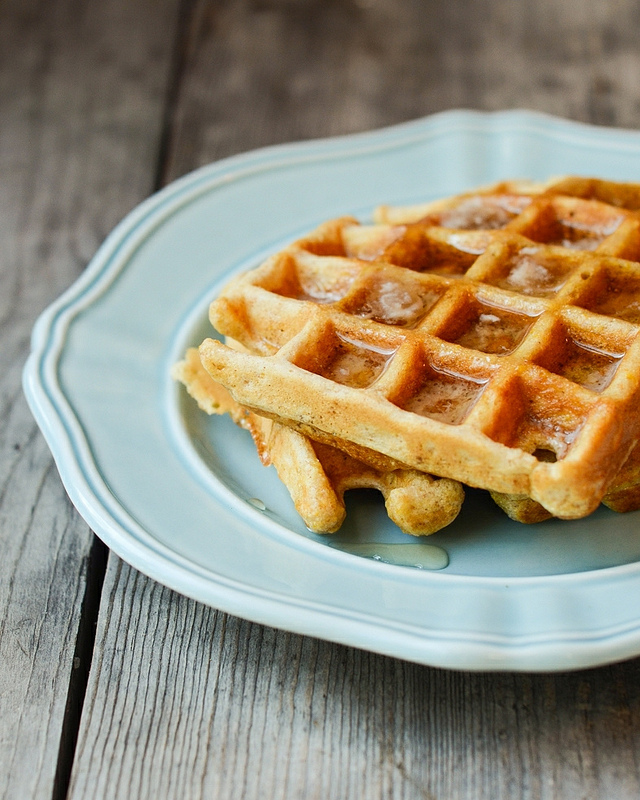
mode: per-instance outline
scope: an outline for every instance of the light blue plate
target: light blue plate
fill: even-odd
[[[26,396],[49,444],[68,493],[82,515],[109,547],[142,572],[192,598],[254,621],[427,664],[461,669],[562,670],[606,663],[640,654],[640,516],[601,510],[586,520],[524,527],[510,521],[480,492],[470,492],[458,521],[427,541],[447,550],[450,565],[438,571],[399,566],[352,554],[360,545],[414,543],[388,521],[380,496],[365,492],[350,498],[348,521],[338,536],[322,537],[307,532],[272,468],[261,467],[249,436],[225,418],[207,418],[169,377],[170,368],[187,346],[210,334],[206,317],[209,301],[232,272],[254,266],[267,254],[330,217],[352,213],[366,220],[375,204],[420,202],[506,177],[542,178],[567,173],[640,181],[640,133],[590,127],[526,112],[485,113],[450,112],[378,132],[261,150],[207,166],[170,185],[137,208],[110,235],[80,279],[37,320],[24,379]]]

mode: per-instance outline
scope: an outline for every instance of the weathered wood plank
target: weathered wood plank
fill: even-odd
[[[524,800],[634,798],[639,794],[640,661],[569,675],[478,675],[438,671],[272,630],[225,616],[178,596],[139,575],[112,556],[107,573],[96,648],[69,797],[240,798],[511,798]],[[525,106],[583,120],[633,126],[639,125],[638,86],[640,61],[635,31],[638,2],[619,0],[614,9],[578,0],[537,0],[524,5],[505,0],[469,2],[271,0],[194,1],[183,45],[180,81],[176,87],[163,173],[165,182],[217,157],[275,142],[350,132],[385,125],[451,107],[498,108]]]
[[[7,0],[0,5],[0,242],[0,534],[2,538],[2,577],[0,585],[0,798],[51,798],[53,793],[71,675],[83,668],[87,654],[76,650],[93,536],[68,502],[48,451],[21,394],[21,371],[28,352],[30,331],[37,314],[73,281],[113,224],[153,188],[177,8],[176,1],[130,3],[118,0],[83,5],[69,0]],[[57,792],[69,777],[58,772]]]
[[[197,0],[192,16],[189,41],[185,46],[184,75],[179,90],[164,175],[166,180],[226,155],[272,143],[340,134],[380,127],[451,108],[503,109],[529,108],[588,122],[636,127],[640,121],[637,18],[637,0],[621,0],[613,6],[592,2],[543,0],[522,4],[501,0],[452,0],[401,0],[352,0],[348,2],[309,0],[240,0],[215,3]]]
[[[262,627],[231,618],[172,593],[112,557],[107,574],[96,650],[70,798],[160,797],[187,800],[206,797],[271,798],[482,798],[636,798],[640,790],[638,771],[640,711],[640,662],[567,675],[463,674],[427,668]]]

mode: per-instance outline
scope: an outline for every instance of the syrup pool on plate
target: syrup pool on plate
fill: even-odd
[[[449,563],[449,556],[445,549],[437,545],[415,542],[417,543],[367,543],[341,544],[340,549],[351,554],[398,566],[432,570],[438,570],[446,568]]]

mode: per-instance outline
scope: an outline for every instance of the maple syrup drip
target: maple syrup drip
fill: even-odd
[[[323,372],[324,377],[328,378],[338,383],[355,388],[366,388],[375,382],[381,375],[396,349],[384,349],[360,342],[353,341],[339,335],[339,344],[332,359]]]
[[[386,278],[374,278],[356,304],[349,309],[353,314],[371,319],[386,324],[403,327],[414,327],[428,312],[440,298],[440,292],[417,285],[406,284]]]
[[[530,247],[522,249],[512,260],[509,271],[506,275],[495,282],[496,286],[524,294],[541,297],[549,297],[555,295],[566,282],[572,269],[571,265],[564,264],[559,260],[552,260],[539,253],[539,248]]]
[[[431,371],[420,390],[404,405],[406,410],[452,425],[459,425],[464,421],[482,393],[486,382],[476,382],[460,376],[442,372]]]
[[[459,345],[487,353],[502,355],[510,353],[517,348],[534,322],[533,318],[520,314],[515,314],[503,309],[484,304],[480,304],[477,314],[463,333],[453,341]]]
[[[631,278],[627,280],[622,276],[612,276],[607,283],[605,291],[598,295],[595,304],[589,304],[589,309],[598,313],[614,317],[634,323],[640,323],[640,302],[638,298],[640,287],[640,280]]]
[[[574,341],[572,341],[557,372],[567,378],[595,392],[602,392],[611,382],[623,355],[607,353]]]

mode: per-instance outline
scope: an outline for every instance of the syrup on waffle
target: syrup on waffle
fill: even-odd
[[[436,532],[452,522],[460,511],[464,497],[463,487],[455,481],[435,478],[425,473],[401,468],[379,469],[354,458],[338,448],[316,442],[295,431],[240,407],[223,387],[216,383],[203,368],[196,348],[190,348],[183,359],[174,366],[173,376],[183,384],[202,410],[209,414],[229,414],[236,424],[250,431],[263,465],[272,464],[291,495],[295,508],[311,530],[320,533],[336,532],[343,523],[346,514],[344,495],[348,489],[373,488],[383,493],[388,516],[401,530],[412,535],[426,535]]]
[[[424,206],[379,210],[375,225],[361,225],[347,218],[328,223],[246,275],[234,279],[210,308],[215,329],[242,342],[252,353],[240,353],[210,339],[201,344],[200,356],[209,374],[231,391],[238,403],[326,443],[347,444],[412,468],[504,494],[526,496],[557,517],[580,518],[596,508],[640,437],[640,419],[635,411],[640,394],[640,253],[639,187],[571,177],[541,186],[510,182]]]

